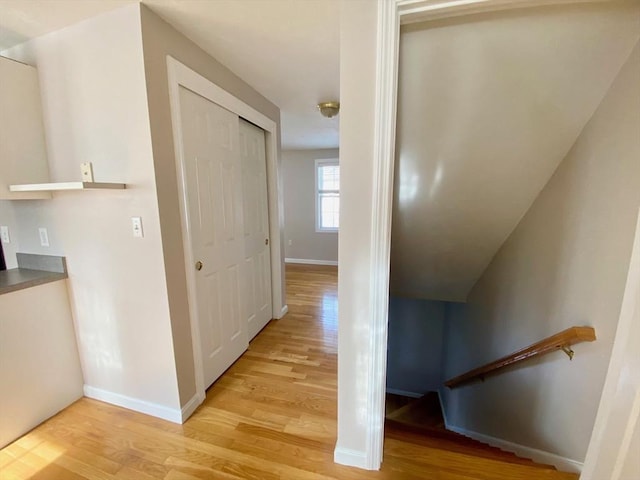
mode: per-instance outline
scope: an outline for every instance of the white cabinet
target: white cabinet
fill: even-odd
[[[83,396],[83,381],[66,283],[63,279],[53,282],[0,295],[0,448],[14,440]]]
[[[9,192],[9,184],[48,183],[49,177],[39,84],[37,71],[34,67],[0,56],[0,199],[19,199],[50,198],[50,192]]]

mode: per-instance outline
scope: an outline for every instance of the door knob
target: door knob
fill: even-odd
[[[269,245],[269,239],[267,239],[269,238],[265,239],[265,245]]]
[[[195,264],[195,266],[196,270],[200,271],[203,267],[203,263],[201,261],[197,261]]]

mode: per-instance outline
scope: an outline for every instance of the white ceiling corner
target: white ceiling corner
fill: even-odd
[[[143,0],[145,4],[276,105],[281,109],[282,137],[282,148],[296,149],[334,148],[338,146],[338,118],[328,119],[321,117],[315,107],[320,101],[339,100],[339,0]],[[0,51],[21,42],[65,27],[82,20],[139,0],[0,0]]]

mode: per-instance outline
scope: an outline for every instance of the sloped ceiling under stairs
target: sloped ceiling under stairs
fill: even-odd
[[[391,293],[402,296],[451,301],[465,301],[470,290],[521,219],[576,140],[640,37],[640,3],[609,2],[549,7],[457,18],[403,27],[401,35],[395,185],[392,238]]]

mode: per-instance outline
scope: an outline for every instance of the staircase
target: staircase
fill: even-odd
[[[469,469],[482,469],[472,472],[467,472],[468,478],[497,479],[507,480],[516,477],[509,475],[507,465],[525,466],[529,469],[517,468],[518,474],[517,478],[530,479],[558,479],[569,480],[578,479],[578,474],[561,472],[551,465],[541,464],[459,434],[446,429],[438,394],[431,392],[418,399],[387,393],[386,401],[385,438],[397,440],[405,443],[427,448],[429,452],[437,450],[460,454],[460,462],[469,465]],[[470,457],[477,459],[486,459],[487,461],[471,461]],[[491,470],[495,471],[495,477],[491,475]],[[518,475],[522,472],[523,476]]]

